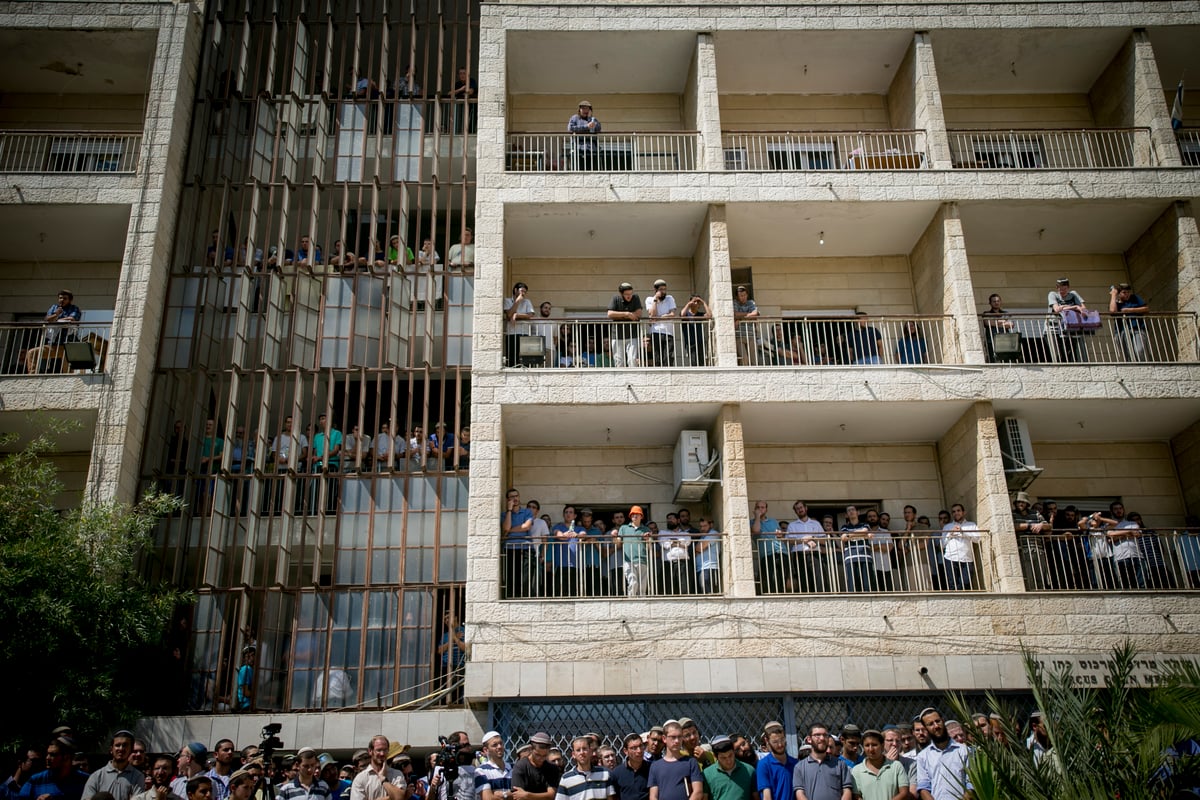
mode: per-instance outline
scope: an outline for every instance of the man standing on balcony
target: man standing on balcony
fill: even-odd
[[[738,363],[742,365],[749,363],[751,352],[757,339],[754,321],[759,315],[755,301],[749,297],[748,287],[740,285],[735,288],[734,309],[734,315],[736,327],[736,343]]]
[[[520,365],[520,336],[528,332],[528,326],[520,324],[524,321],[532,319],[534,315],[533,305],[528,298],[529,286],[523,282],[518,282],[514,284],[511,297],[505,299],[503,309],[506,322],[505,349],[506,366],[515,367]]]
[[[1109,312],[1118,316],[1115,325],[1117,339],[1121,346],[1126,361],[1146,361],[1145,330],[1145,321],[1141,318],[1148,312],[1148,303],[1133,292],[1131,285],[1126,282],[1110,287],[1110,295]]]
[[[1050,532],[1050,526],[1037,511],[1030,507],[1029,496],[1026,492],[1018,491],[1015,496],[1012,513],[1016,532],[1021,542],[1020,551],[1025,562],[1027,581],[1034,582],[1029,588],[1035,590],[1043,590],[1051,588],[1048,578],[1045,544],[1042,540],[1041,534]]]
[[[675,352],[674,329],[672,323],[660,321],[676,315],[676,305],[673,297],[667,293],[667,281],[658,278],[653,284],[655,292],[646,302],[647,317],[654,321],[650,324],[650,351],[654,366],[672,366]]]
[[[760,589],[763,593],[777,593],[783,590],[784,578],[787,567],[787,546],[782,539],[782,533],[777,519],[767,516],[768,504],[762,500],[757,500],[754,506],[754,512],[750,520],[752,538],[756,544],[756,552],[758,556],[758,577]]]
[[[883,337],[879,330],[869,324],[869,317],[866,312],[856,311],[857,325],[851,333],[851,344],[854,354],[855,364],[860,365],[881,364],[882,341]]]
[[[1061,315],[1067,311],[1074,311],[1081,314],[1087,310],[1083,298],[1071,288],[1069,279],[1061,278],[1056,280],[1056,289],[1048,293],[1047,302],[1049,311],[1055,316],[1047,322],[1046,331],[1047,335],[1057,337],[1059,342],[1059,359],[1065,362],[1078,362],[1083,360],[1081,350],[1081,339],[1079,333],[1068,331]]]
[[[533,512],[521,506],[519,492],[513,488],[509,488],[506,494],[506,510],[502,517],[501,528],[505,554],[505,585],[508,597],[525,597],[529,595],[530,576],[537,545],[532,539]]]
[[[601,122],[592,115],[592,106],[589,100],[580,100],[578,107],[578,113],[572,116],[568,123],[568,132],[579,137],[575,139],[575,167],[580,170],[589,171],[596,169],[598,147],[597,140],[591,137],[601,132]]]
[[[972,586],[972,576],[974,569],[974,542],[981,538],[976,523],[966,520],[964,506],[956,502],[951,508],[951,521],[943,527],[944,557],[946,564],[948,590],[970,590]]]
[[[846,507],[846,523],[840,528],[841,536],[846,592],[875,592],[874,571],[871,543],[871,535],[869,526],[865,521],[861,521],[855,506],[851,505]]]
[[[793,542],[791,550],[791,569],[786,581],[787,591],[801,591],[811,593],[823,593],[826,589],[826,571],[825,556],[822,550],[828,537],[821,522],[808,516],[806,502],[798,499],[792,507],[798,518],[789,524],[786,533],[786,538]]]
[[[638,322],[641,318],[644,308],[640,297],[634,293],[633,285],[623,281],[618,288],[618,293],[612,298],[607,313],[608,319],[616,324],[611,325],[611,348],[615,367],[637,367],[639,363],[640,339]]]
[[[448,256],[448,263],[451,269],[474,269],[474,255],[473,232],[471,228],[464,227],[461,238],[461,242],[451,246]]]
[[[989,309],[982,314],[986,325],[986,341],[987,359],[989,363],[995,362],[995,335],[1012,332],[1014,325],[1009,316],[1009,312],[1002,307],[1002,297],[997,293],[993,293],[988,297]]]
[[[627,596],[633,597],[646,595],[649,588],[649,542],[652,535],[650,529],[643,524],[644,512],[640,506],[632,506],[629,515],[629,521],[613,533],[621,542],[624,576]],[[642,757],[639,751],[638,760]]]
[[[66,326],[77,325],[81,319],[81,309],[73,303],[73,293],[64,289],[58,293],[57,302],[49,308],[44,318],[45,326],[43,345],[31,348],[25,353],[25,358],[28,374],[37,374],[39,363],[44,358],[53,358],[62,355],[62,343],[75,340],[75,332]]]

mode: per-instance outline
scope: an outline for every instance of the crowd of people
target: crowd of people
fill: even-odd
[[[1005,740],[1005,727],[998,715],[973,714],[968,724],[945,719],[937,709],[927,707],[913,718],[866,731],[851,723],[836,731],[815,721],[799,732],[799,757],[789,754],[787,730],[779,721],[768,721],[755,739],[739,733],[715,735],[703,742],[697,722],[687,717],[668,720],[641,733],[603,735],[591,731],[557,741],[544,732],[533,733],[516,751],[514,761],[507,761],[505,739],[498,731],[487,731],[477,747],[462,730],[452,733],[424,759],[414,762],[410,749],[379,734],[344,761],[305,745],[285,754],[262,749],[269,741],[237,749],[234,740],[222,738],[211,747],[192,741],[169,753],[152,754],[144,741],[125,729],[112,735],[107,761],[94,770],[69,727],[55,728],[45,749],[31,745],[17,752],[15,769],[0,789],[0,800],[413,800],[825,800],[907,800],[959,800],[968,786],[965,767],[972,743],[985,736]],[[1052,750],[1040,712],[1030,716],[1026,745],[1039,760]]]

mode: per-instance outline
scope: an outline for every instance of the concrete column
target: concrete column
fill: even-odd
[[[1189,515],[1200,515],[1200,422],[1197,422],[1171,439],[1170,445],[1186,511]]]
[[[107,363],[110,390],[103,393],[99,407],[87,488],[88,499],[95,502],[113,500],[132,501],[137,493],[140,470],[140,453],[150,412],[149,407],[171,256],[175,235],[180,188],[185,161],[199,59],[202,13],[183,3],[163,12],[146,105],[139,179],[143,182],[131,206],[122,273],[115,301],[115,315]]]
[[[962,364],[983,364],[986,359],[976,311],[976,305],[961,223],[956,205],[951,203],[940,207],[910,255],[918,314],[943,314],[952,317],[957,336],[945,336],[946,347]]]
[[[1200,310],[1200,235],[1191,202],[1177,200],[1145,230],[1124,255],[1135,292],[1150,303],[1151,311],[1197,314]],[[1200,357],[1200,344],[1197,340],[1197,329],[1192,317],[1180,317],[1176,332],[1179,361],[1193,361]]]
[[[737,357],[733,316],[733,291],[725,205],[711,205],[706,220],[706,229],[708,233],[708,253],[709,267],[708,284],[710,288],[707,300],[714,319],[714,326],[716,366],[734,368],[737,364]]]
[[[992,592],[1009,593],[1024,593],[1024,582],[999,443],[999,437],[991,402],[975,402],[936,444],[947,509],[952,503],[961,503],[966,508],[967,514],[985,533],[983,541],[984,563],[979,566]]]
[[[708,33],[699,33],[690,72],[685,107],[686,120],[699,132],[698,170],[719,171],[724,169],[724,155],[722,145],[718,87],[717,85],[715,47],[712,35]]]
[[[718,498],[713,498],[714,517],[724,520],[727,548],[724,564],[727,571],[725,580],[727,597],[755,597],[754,570],[754,548],[752,544],[748,513],[748,493],[746,477],[745,451],[739,405],[727,404],[721,408],[716,427],[717,444],[722,458],[721,472],[722,482]]]
[[[952,165],[950,148],[933,51],[928,32],[920,31],[914,35],[913,45],[910,52],[913,60],[913,110],[915,127],[926,132],[928,153],[931,165],[935,169],[950,169]]]

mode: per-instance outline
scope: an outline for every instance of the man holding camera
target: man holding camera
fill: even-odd
[[[371,762],[353,780],[350,792],[350,800],[407,800],[408,792],[407,783],[402,772],[387,765],[387,756],[390,744],[389,740],[384,735],[376,735],[371,739],[367,749]]]

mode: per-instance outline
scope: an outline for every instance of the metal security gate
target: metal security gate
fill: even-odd
[[[952,716],[946,694],[929,693],[876,693],[832,694],[810,693],[806,694],[699,698],[695,696],[668,696],[633,699],[583,698],[559,701],[492,701],[489,711],[489,727],[501,733],[509,753],[538,731],[546,732],[566,752],[574,735],[591,732],[600,733],[603,742],[620,750],[623,737],[629,733],[641,733],[672,718],[690,717],[696,721],[703,741],[718,735],[743,734],[757,741],[766,721],[779,720],[789,732],[789,749],[794,755],[801,737],[793,734],[813,722],[822,722],[835,731],[852,722],[864,730],[909,721],[926,706],[940,707],[948,719]],[[1025,692],[995,693],[1019,724],[1024,724],[1033,708],[1032,696]],[[969,709],[987,712],[988,706],[984,692],[963,693]]]

